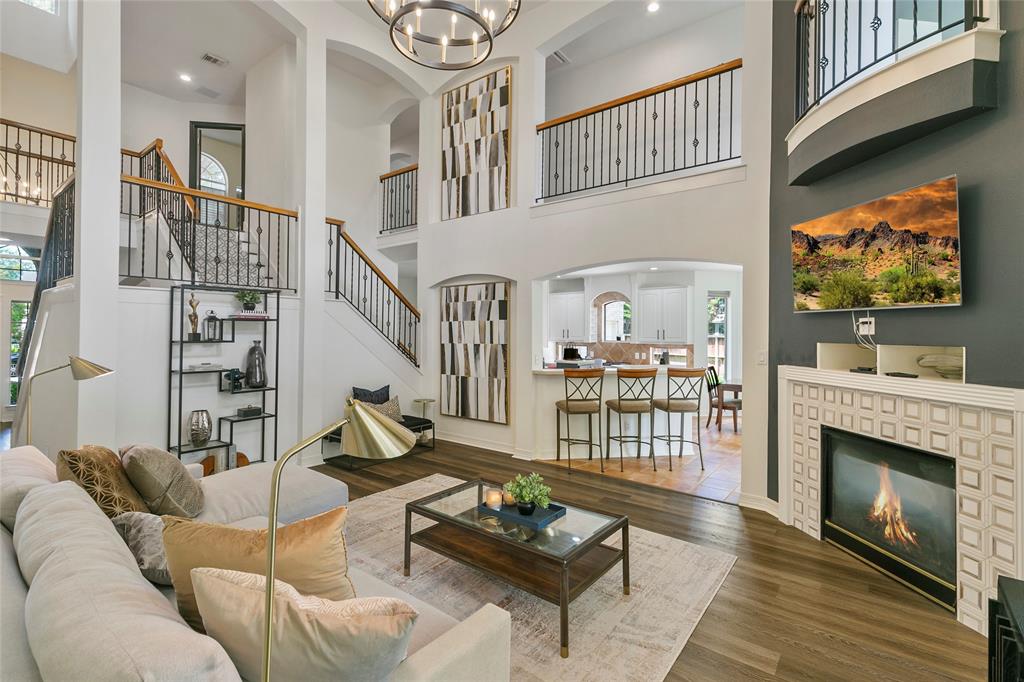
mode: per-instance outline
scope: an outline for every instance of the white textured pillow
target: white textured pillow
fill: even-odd
[[[9,531],[13,532],[16,513],[26,494],[33,488],[56,483],[57,477],[55,464],[41,452],[32,446],[21,446],[0,454],[0,521]]]
[[[404,659],[418,612],[400,599],[377,597],[335,601],[303,595],[286,583],[275,579],[274,626],[271,678],[335,682],[340,679],[363,680],[385,680]],[[191,572],[196,598],[207,634],[217,640],[226,650],[243,678],[252,680],[261,678],[262,630],[266,581],[264,576],[215,568],[195,568]]]

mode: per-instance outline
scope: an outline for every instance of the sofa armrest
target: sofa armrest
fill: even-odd
[[[511,669],[511,618],[508,612],[492,604],[487,604],[478,611],[405,659],[396,669],[391,678],[393,682],[449,682],[453,680],[474,680],[480,682],[509,682]]]
[[[187,464],[184,466],[193,479],[199,479],[203,478],[204,474],[204,469],[202,463],[193,463]]]

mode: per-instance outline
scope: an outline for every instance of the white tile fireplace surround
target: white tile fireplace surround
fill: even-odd
[[[950,382],[887,377],[793,366],[779,366],[779,519],[817,538],[821,537],[823,478],[820,426],[828,426],[956,459],[957,620],[984,635],[987,630],[987,599],[995,596],[997,575],[1024,578],[1024,447],[1024,390]]]

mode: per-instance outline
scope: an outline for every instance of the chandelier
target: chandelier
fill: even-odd
[[[494,38],[509,28],[518,15],[522,0],[371,0],[367,0],[374,12],[388,25],[391,42],[402,55],[414,62],[427,67],[442,70],[459,70],[473,67],[485,61],[492,51]]]

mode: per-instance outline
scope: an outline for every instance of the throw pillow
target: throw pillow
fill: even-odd
[[[162,585],[172,585],[171,575],[168,569],[162,536],[164,523],[160,516],[143,512],[127,512],[112,518],[113,524],[133,555],[143,576],[151,582]]]
[[[366,403],[369,407],[397,422],[401,423],[403,419],[398,397],[396,396],[381,404]]]
[[[352,397],[365,403],[372,404],[381,404],[387,402],[390,398],[390,385],[386,385],[374,391],[363,388],[353,387],[352,392]]]
[[[27,493],[34,488],[52,484],[58,482],[55,465],[48,457],[32,446],[22,446],[0,453],[0,523],[13,533],[17,511]]]
[[[404,658],[418,612],[400,599],[379,597],[335,601],[301,594],[286,582],[275,580],[274,633],[271,679],[334,680],[386,680]],[[262,631],[265,602],[266,578],[262,575],[210,568],[197,568],[191,572],[197,600],[207,633],[223,646],[244,679],[256,680],[261,677],[262,654]]]
[[[191,476],[183,463],[175,455],[151,445],[138,444],[124,447],[120,450],[122,464],[128,478],[153,514],[179,516],[193,518],[202,511],[204,499],[203,489],[198,480]]]
[[[149,509],[127,477],[116,454],[106,447],[94,445],[85,445],[76,450],[63,450],[58,453],[57,474],[60,481],[70,480],[82,487],[94,500],[107,516],[112,518],[123,513],[132,511],[145,512]]]
[[[197,607],[190,573],[193,568],[208,567],[242,571],[264,575],[266,559],[266,529],[250,530],[186,520],[179,517],[165,516],[163,536],[165,550],[180,613],[193,628],[201,631],[202,621]],[[277,532],[276,568],[281,578],[303,593],[334,600],[353,598],[356,594],[347,573],[347,551],[343,532],[347,511],[344,506],[282,527]]]

